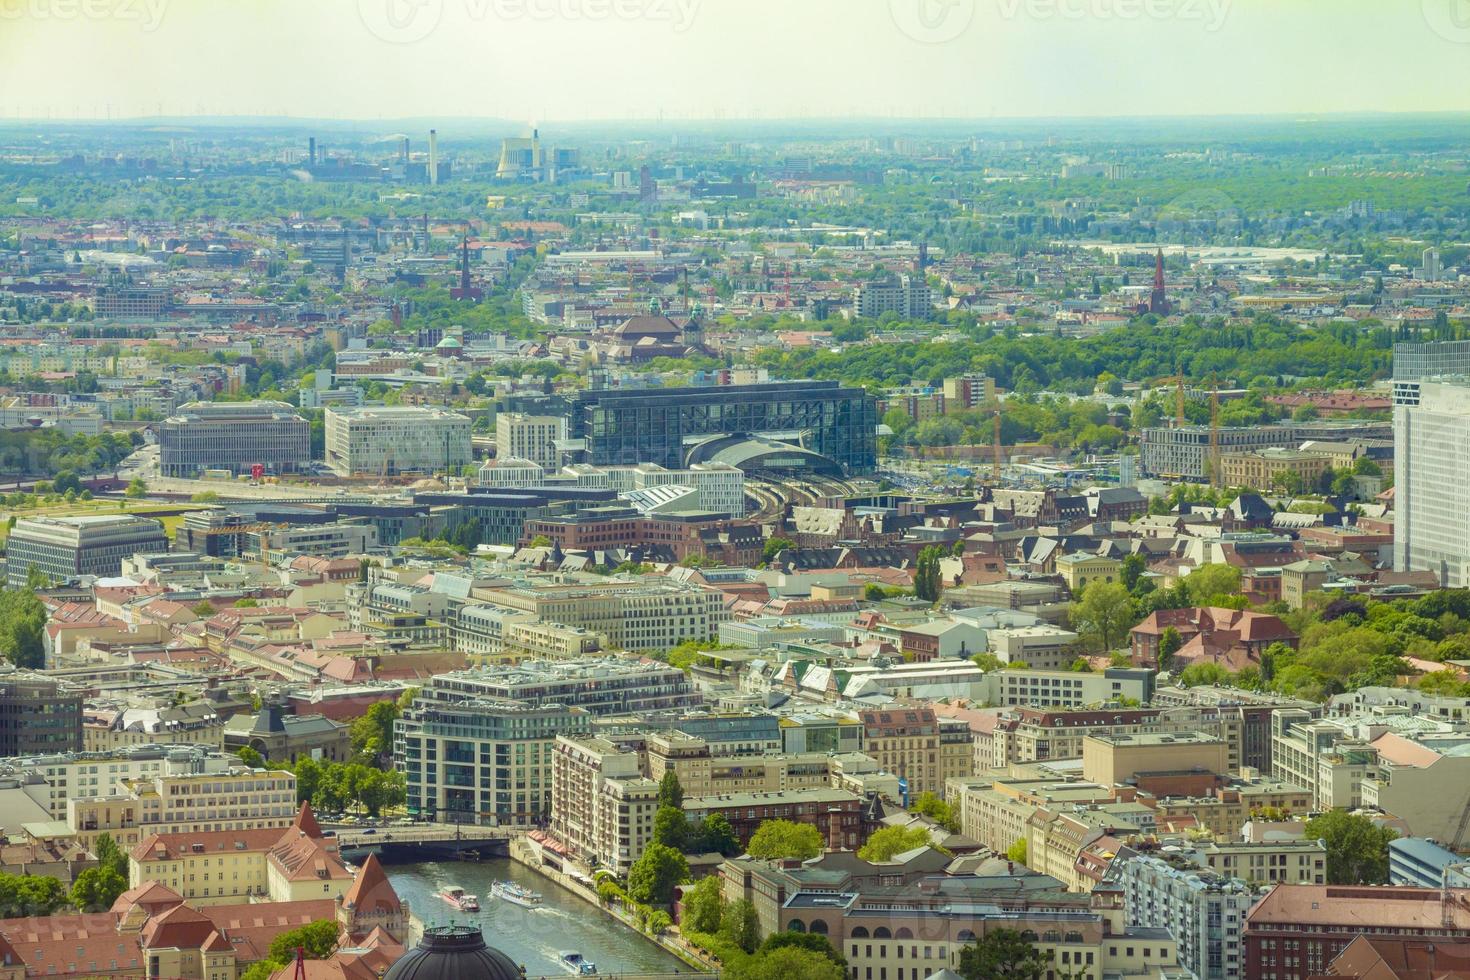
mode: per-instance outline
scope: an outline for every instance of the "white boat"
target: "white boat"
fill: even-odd
[[[559,961],[568,972],[580,976],[590,976],[597,975],[597,968],[594,963],[585,959],[580,952],[569,950],[558,951]]]
[[[439,890],[438,894],[440,898],[452,905],[461,912],[478,912],[480,908],[477,897],[467,893],[461,887],[453,885],[447,885]]]
[[[542,895],[524,888],[511,881],[495,881],[491,887],[491,894],[517,905],[529,908],[539,907],[542,902]]]

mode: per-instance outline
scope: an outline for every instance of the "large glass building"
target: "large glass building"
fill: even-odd
[[[759,384],[665,389],[594,389],[580,392],[573,405],[568,437],[585,440],[587,461],[595,465],[632,465],[651,462],[674,470],[689,464],[691,452],[714,437],[749,435],[790,443],[829,459],[845,473],[872,471],[876,464],[877,401],[861,389],[841,387],[837,382],[800,380]]]

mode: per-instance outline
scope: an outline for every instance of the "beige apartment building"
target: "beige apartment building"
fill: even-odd
[[[570,585],[539,587],[517,585],[508,588],[476,590],[476,597],[496,606],[528,613],[541,622],[580,628],[605,637],[609,646],[631,650],[665,650],[691,639],[706,640],[718,633],[718,625],[729,618],[723,593],[715,589],[666,581],[655,582],[611,582],[588,585]]]
[[[658,807],[658,783],[641,775],[638,753],[597,736],[558,736],[552,752],[552,808],[551,833],[575,859],[610,868],[624,876],[645,848],[652,834],[654,816]]]
[[[1246,842],[1237,840],[1219,840],[1195,848],[1193,853],[1199,864],[1220,874],[1241,879],[1250,884],[1325,884],[1326,844],[1320,840]]]
[[[123,848],[131,848],[150,835],[284,828],[290,825],[296,813],[296,777],[290,772],[239,768],[227,772],[184,775],[165,774],[124,783],[124,791],[114,795],[69,799],[66,820],[42,826],[26,825],[28,836],[45,839],[70,839],[91,848],[97,837],[108,832]]]
[[[158,882],[196,906],[235,904],[255,901],[290,902],[343,898],[351,888],[355,877],[339,856],[335,838],[325,838],[309,808],[304,803],[295,821],[286,829],[150,835],[129,852],[129,887],[136,888],[146,882]]]
[[[713,797],[739,793],[756,794],[812,789],[842,789],[860,796],[872,792],[898,803],[901,796],[897,777],[882,770],[876,759],[861,753],[776,753],[732,755],[715,754],[705,739],[673,731],[651,736],[645,742],[648,777],[658,783],[668,771],[676,773],[686,797]]]

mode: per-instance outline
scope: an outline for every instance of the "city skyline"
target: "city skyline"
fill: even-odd
[[[5,0],[0,13],[1,117],[42,119],[261,116],[367,119],[447,117],[564,120],[898,117],[988,119],[1436,112],[1470,112],[1470,92],[1457,82],[1470,48],[1470,19],[1460,0],[1395,4],[1302,2],[1285,9],[1256,0],[808,0],[800,6],[714,0],[336,0],[304,7],[271,0],[242,7],[163,0]]]

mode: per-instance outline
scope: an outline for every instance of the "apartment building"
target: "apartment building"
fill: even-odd
[[[122,847],[133,847],[148,835],[282,828],[289,826],[296,813],[296,777],[285,770],[252,770],[238,765],[223,773],[166,773],[125,782],[121,793],[68,799],[65,823],[45,829],[46,835],[73,840],[90,848],[100,834],[109,833]]]
[[[238,757],[202,747],[183,747],[146,746],[106,752],[82,752],[6,759],[0,766],[0,779],[13,780],[28,789],[28,795],[46,808],[54,819],[65,819],[68,800],[74,798],[117,795],[122,792],[126,783],[174,773],[223,773],[240,764]]]
[[[729,618],[724,594],[712,588],[663,580],[654,582],[612,582],[596,585],[558,585],[539,587],[520,585],[484,590],[478,594],[489,604],[530,614],[539,621],[583,628],[604,636],[610,646],[631,650],[664,650],[689,640],[707,640],[718,632],[719,624]]]
[[[773,792],[739,793],[702,797],[685,797],[684,812],[693,823],[715,814],[725,815],[741,845],[747,844],[762,823],[772,820],[782,820],[816,826],[829,850],[856,850],[866,839],[869,828],[864,825],[864,802],[859,796],[845,790],[829,788],[813,788]]]
[[[1313,809],[1356,808],[1363,805],[1363,783],[1375,773],[1376,753],[1372,746],[1355,735],[1351,723],[1330,719],[1316,719],[1305,709],[1277,709],[1273,714],[1273,775],[1310,791]]]
[[[482,665],[495,661],[531,659],[576,659],[588,657],[605,649],[605,638],[590,630],[537,621],[529,614],[486,604],[469,604],[458,607],[449,620],[450,641],[453,648],[469,655],[471,664]]]
[[[496,449],[498,457],[529,461],[545,471],[555,469],[559,463],[557,443],[567,438],[567,420],[562,417],[502,412],[496,416]]]
[[[658,808],[658,783],[642,776],[637,752],[599,737],[562,735],[557,737],[552,752],[552,801],[550,833],[575,859],[609,868],[623,876],[642,853],[652,835],[654,816]]]
[[[1197,865],[1224,876],[1240,879],[1252,885],[1287,884],[1325,884],[1326,846],[1322,840],[1286,840],[1242,841],[1225,838],[1198,845],[1188,849],[1185,856]]]
[[[467,698],[433,677],[395,725],[394,764],[405,776],[408,815],[429,821],[524,827],[543,825],[550,818],[552,805],[552,749],[558,734],[574,735],[590,731],[590,714],[582,709],[553,704],[537,706],[491,697]]]
[[[338,476],[458,473],[473,460],[471,445],[471,422],[466,416],[432,407],[392,407],[328,408],[325,417],[326,463]]]
[[[992,704],[1052,708],[1077,708],[1125,699],[1146,705],[1151,698],[1155,672],[1139,668],[1108,668],[1100,673],[1081,673],[1063,670],[1010,669],[990,672],[986,677],[990,697],[983,699]]]
[[[910,799],[927,792],[943,795],[946,779],[973,774],[968,727],[963,725],[963,744],[957,747],[952,741],[941,748],[940,722],[931,708],[893,707],[889,709],[859,711],[859,716],[864,728],[863,751],[902,781]]]
[[[1113,873],[1122,888],[1125,915],[1128,926],[1165,930],[1177,940],[1179,964],[1191,971],[1198,980],[1241,980],[1246,976],[1242,938],[1247,914],[1260,895],[1242,880],[1203,871],[1182,862],[1147,856],[1135,856],[1115,864]]]
[[[699,706],[703,701],[681,669],[660,663],[610,657],[597,660],[563,662],[525,661],[513,666],[479,667],[436,676],[434,688],[459,697],[490,697],[536,705],[556,704],[585,709],[594,716],[662,711]]]
[[[151,834],[129,852],[129,886],[136,889],[151,881],[171,890],[197,907],[256,902],[280,903],[328,899],[341,901],[353,886],[354,876],[341,858],[334,838],[325,838],[308,804],[303,803],[293,823],[285,829],[241,830],[176,834]]]

